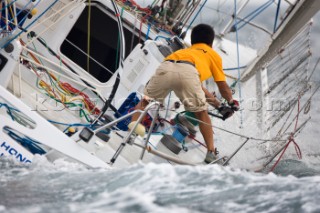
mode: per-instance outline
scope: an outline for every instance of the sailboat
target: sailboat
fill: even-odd
[[[93,168],[126,167],[138,162],[149,163],[164,163],[190,165],[204,165],[203,160],[206,153],[206,146],[198,130],[197,121],[192,115],[184,110],[182,105],[173,93],[167,97],[163,105],[154,101],[141,113],[147,117],[143,120],[139,117],[143,125],[128,126],[136,104],[143,98],[143,88],[157,68],[167,55],[190,45],[187,39],[189,31],[199,18],[207,3],[201,0],[154,1],[145,7],[132,0],[99,0],[95,1],[73,0],[2,0],[1,4],[0,61],[0,156],[12,158],[21,163],[31,163],[36,155],[42,155],[52,162],[58,159],[77,162]],[[243,100],[250,100],[250,111],[243,110],[227,120],[222,120],[218,112],[212,108],[211,113],[214,125],[216,142],[220,152],[218,160],[212,163],[262,172],[278,159],[282,158],[290,144],[294,144],[298,153],[299,147],[293,139],[302,130],[308,119],[292,127],[302,110],[307,111],[311,98],[319,88],[310,88],[309,78],[304,69],[311,55],[309,49],[308,36],[310,32],[310,20],[320,7],[319,1],[312,0],[287,1],[289,5],[283,16],[280,24],[275,24],[274,32],[270,33],[272,40],[261,52],[227,39],[228,32],[238,35],[239,28],[246,24],[254,25],[250,20],[257,14],[253,12],[246,17],[239,17],[249,1],[235,2],[233,18],[217,36],[213,46],[223,58],[229,84],[240,101],[243,109],[249,104]],[[273,100],[280,101],[284,99],[292,105],[276,110],[268,110],[265,106],[274,106]],[[254,11],[262,11],[275,1],[268,1]],[[212,80],[205,83],[207,87],[213,91],[215,87]],[[300,106],[300,98],[310,96],[304,106]],[[276,7],[277,17],[281,10],[280,0]],[[300,53],[292,56],[293,51]]]

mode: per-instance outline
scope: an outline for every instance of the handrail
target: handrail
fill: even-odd
[[[153,106],[154,105],[157,105],[156,114],[154,118],[153,119],[148,132],[147,136],[145,140],[145,145],[143,150],[142,151],[140,159],[142,160],[144,156],[145,150],[146,150],[148,146],[148,142],[153,131],[157,118],[159,115],[160,106],[161,106],[159,102],[154,102]],[[143,117],[140,116],[143,116],[141,115],[140,115],[139,119],[144,117],[144,114]],[[135,128],[138,124],[136,121]],[[151,105],[150,103],[149,105]],[[133,129],[135,129],[134,127]]]
[[[159,111],[160,107],[160,103],[158,102],[152,102],[143,110],[135,110],[122,117],[103,126],[95,130],[94,132],[96,132],[103,129],[108,127],[132,115],[137,112],[141,112],[141,113],[138,119],[131,130],[129,132],[119,147],[116,151],[112,158],[111,157],[110,163],[113,164],[122,151],[124,147],[130,140],[131,136],[134,132],[137,126],[142,120],[148,112],[153,106],[157,105],[157,112]],[[142,152],[141,157],[143,157],[145,150],[147,147],[148,141],[153,130],[155,122],[157,115],[153,120],[151,126],[149,130],[148,135],[145,141],[145,147]]]

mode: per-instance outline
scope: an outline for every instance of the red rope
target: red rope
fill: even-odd
[[[196,142],[203,146],[203,147],[207,148],[207,146],[195,138],[195,136],[191,134],[189,134],[188,137],[192,139]]]
[[[276,162],[273,166],[270,171],[272,171],[270,172],[274,171],[275,167],[277,166],[284,154],[291,142],[294,144],[296,153],[299,159],[302,159],[302,154],[300,148],[296,142],[295,141],[293,137],[293,132],[292,135],[291,135],[289,140],[282,152],[280,156]]]
[[[142,7],[133,0],[129,0],[130,3],[139,10],[145,12],[149,14],[151,14],[151,11],[148,7],[144,8]]]
[[[69,91],[71,93],[82,96],[84,100],[87,104],[89,108],[89,111],[96,115],[100,114],[100,110],[97,108],[96,107],[90,99],[88,95],[80,91],[72,86],[68,83],[64,82],[61,82],[61,84],[65,90]]]
[[[295,132],[296,132],[298,121],[299,116],[300,112],[300,96],[299,94],[298,101],[298,112],[296,118],[296,120],[294,130],[290,135],[290,136],[287,143],[278,159],[274,165],[272,167],[270,171],[274,171],[275,167],[277,166],[284,154],[291,142],[294,144],[295,150],[297,155],[299,159],[302,159],[302,153],[300,148],[296,142],[295,143],[294,136]]]

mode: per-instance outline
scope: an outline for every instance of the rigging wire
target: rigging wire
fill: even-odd
[[[273,32],[275,33],[277,29],[277,23],[280,9],[281,5],[281,0],[278,0],[277,8],[276,13],[274,25],[274,31]]]
[[[94,62],[106,71],[111,74],[115,74],[113,72],[102,64],[90,55],[90,56],[86,54],[86,52],[84,51],[71,41],[70,40],[66,38],[65,41],[67,42],[76,49],[83,54],[90,58],[90,60],[92,60]]]
[[[248,15],[243,18],[243,20],[247,20],[248,17],[250,19],[244,23],[240,25],[240,23],[245,22],[240,20],[238,21],[236,21],[233,27],[234,30],[236,26],[238,31],[239,30],[247,24],[246,22],[249,22],[255,18],[271,5],[274,1],[275,0],[270,0],[268,1],[262,5],[257,9],[250,13]],[[235,20],[237,20],[236,15],[237,15],[236,10],[234,14],[235,16]],[[239,25],[241,26],[238,26]]]
[[[51,4],[38,16],[29,24],[25,27],[26,30],[30,27],[37,21],[50,9],[60,0],[56,0]],[[7,41],[5,44],[0,47],[0,49],[4,48],[5,47],[14,40],[21,35],[24,31],[22,31],[18,33]]]
[[[238,27],[235,23],[236,40],[237,56],[238,78],[238,82],[239,98],[240,107],[241,109],[242,96],[241,87],[241,83],[240,81],[241,77],[240,64],[240,57],[239,44],[238,31]],[[234,19],[236,23],[237,17],[237,2],[238,1],[234,0],[234,14],[235,18]],[[243,112],[244,111],[240,110],[240,128],[243,128]]]
[[[203,3],[198,11],[190,23],[186,30],[187,31],[188,31],[198,16],[202,10],[205,5],[206,5],[207,1],[208,0],[204,0],[206,1]]]

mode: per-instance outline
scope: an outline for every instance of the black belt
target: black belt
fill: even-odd
[[[196,66],[194,64],[188,61],[180,60],[166,60],[166,61],[174,63],[181,63],[188,64],[194,66]]]

